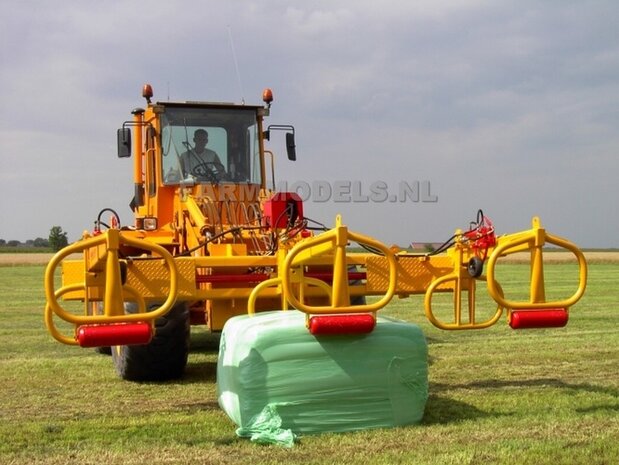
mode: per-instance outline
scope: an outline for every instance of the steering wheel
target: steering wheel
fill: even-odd
[[[220,181],[225,178],[226,174],[225,168],[221,163],[215,162],[202,162],[192,168],[191,174],[198,178],[206,179],[208,181],[216,184]]]

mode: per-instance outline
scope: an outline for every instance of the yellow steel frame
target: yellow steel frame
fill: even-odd
[[[576,304],[583,295],[585,291],[587,279],[587,266],[585,256],[575,245],[564,239],[549,234],[541,227],[539,218],[535,217],[532,223],[532,229],[524,232],[512,235],[500,241],[488,261],[488,291],[494,300],[500,305],[509,309],[531,309],[568,308]],[[571,297],[558,301],[546,302],[544,282],[542,248],[548,243],[561,247],[573,253],[578,263],[579,269],[579,281],[578,288]],[[498,258],[521,250],[531,250],[531,269],[530,298],[529,302],[513,301],[505,299],[495,278],[495,269]]]
[[[442,329],[482,329],[494,325],[500,318],[504,310],[525,309],[567,308],[574,305],[582,296],[586,287],[587,267],[583,253],[572,243],[547,233],[541,226],[538,218],[534,218],[531,230],[499,237],[488,258],[485,276],[471,277],[466,267],[474,252],[465,240],[459,239],[446,255],[415,255],[394,251],[372,238],[348,230],[338,215],[334,228],[322,234],[301,240],[289,249],[281,247],[275,255],[265,256],[235,255],[244,249],[231,245],[217,248],[217,255],[193,257],[174,257],[164,248],[140,237],[138,232],[111,229],[98,236],[88,237],[64,249],[53,257],[46,270],[45,287],[47,301],[45,319],[48,330],[60,343],[75,344],[75,337],[62,335],[52,320],[57,317],[77,327],[84,324],[103,324],[153,321],[170,310],[176,301],[188,301],[246,299],[248,314],[254,314],[258,299],[277,298],[281,303],[281,310],[295,308],[309,315],[321,314],[369,313],[373,315],[389,303],[394,295],[424,294],[425,315],[432,324]],[[573,252],[579,268],[578,288],[570,298],[549,302],[545,298],[542,247],[549,243]],[[531,273],[530,298],[528,303],[506,299],[495,277],[499,257],[527,250],[531,252]],[[252,287],[225,287],[197,286],[196,281],[197,270],[237,271],[252,268],[273,269],[270,278]],[[496,311],[487,319],[477,322],[475,296],[478,282],[485,282],[490,295],[497,304]],[[436,292],[453,292],[454,321],[443,321],[433,312],[432,299]],[[85,310],[91,302],[103,302],[103,315],[77,315],[60,306],[59,299],[84,301]],[[348,282],[348,269],[352,264],[364,267],[368,276],[364,284],[352,286]],[[333,281],[331,286],[321,280],[306,275],[306,271],[316,267],[332,266]],[[121,245],[149,251],[156,257],[125,259],[118,258]],[[352,241],[376,249],[380,254],[350,254],[345,250]],[[373,303],[355,306],[350,304],[350,295],[372,295],[383,296]],[[54,280],[56,271],[61,263],[63,268],[63,285],[56,291]],[[139,313],[124,314],[124,301],[136,301]],[[82,252],[85,259],[73,261],[64,259],[77,252]],[[149,302],[164,302],[152,311],[145,308]],[[329,304],[322,306],[312,304],[318,298],[324,300],[326,295]],[[463,310],[463,292],[467,292],[468,311]],[[126,268],[126,279],[121,276],[121,267]]]
[[[105,234],[85,239],[63,249],[52,258],[46,270],[45,277],[45,288],[47,304],[45,310],[45,321],[49,332],[58,340],[64,343],[75,344],[75,340],[61,334],[54,324],[53,319],[54,314],[63,320],[73,324],[77,327],[84,324],[98,324],[121,323],[144,321],[154,322],[156,318],[166,314],[173,306],[177,297],[177,281],[178,275],[173,257],[161,246],[144,241],[122,236],[119,230],[110,229]],[[73,253],[82,252],[86,253],[94,248],[104,247],[105,253],[105,290],[103,300],[104,313],[100,315],[76,315],[66,310],[59,304],[58,299],[66,294],[81,290],[86,291],[86,281],[67,285],[56,291],[54,283],[55,271],[62,260]],[[147,313],[144,298],[134,288],[122,284],[120,263],[118,253],[121,243],[145,249],[161,256],[169,270],[169,284],[167,297],[161,306]],[[138,305],[138,312],[134,314],[124,314],[124,301],[135,301]],[[88,301],[84,293],[84,299],[87,307]]]
[[[583,253],[573,244],[568,241],[549,234],[542,227],[538,216],[532,219],[532,228],[526,231],[499,237],[496,245],[491,252],[487,264],[487,275],[473,278],[465,271],[463,266],[455,266],[452,272],[433,281],[426,291],[424,303],[426,317],[437,327],[444,330],[463,329],[483,329],[493,325],[498,321],[505,310],[509,319],[512,310],[521,309],[533,309],[540,310],[554,308],[563,308],[567,309],[577,303],[584,293],[587,279],[587,264]],[[574,254],[579,268],[579,280],[577,289],[571,297],[557,301],[546,301],[543,270],[543,247],[548,243],[567,249]],[[498,258],[523,251],[531,251],[530,298],[528,302],[509,300],[505,298],[502,288],[495,277]],[[432,311],[432,297],[439,287],[448,282],[454,282],[454,322],[442,322]],[[497,309],[492,316],[481,322],[476,322],[475,311],[475,294],[477,280],[486,282],[489,295],[497,304]],[[470,252],[460,242],[451,252],[455,258],[454,262],[464,265],[470,256]],[[464,320],[462,312],[462,290],[468,290],[468,321]]]

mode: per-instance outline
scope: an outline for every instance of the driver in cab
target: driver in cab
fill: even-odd
[[[225,177],[225,169],[216,152],[206,148],[208,141],[208,132],[203,129],[199,129],[194,132],[193,142],[195,147],[191,148],[187,143],[188,150],[182,153],[179,158],[184,173],[192,175],[199,179],[215,182]]]
[[[193,149],[189,147],[187,151],[181,154],[181,164],[186,173],[190,173],[198,177],[208,177],[208,171],[214,172],[213,175],[223,171],[223,166],[219,157],[213,150],[205,148],[208,143],[208,132],[204,129],[198,129],[193,134],[193,141],[194,145]]]

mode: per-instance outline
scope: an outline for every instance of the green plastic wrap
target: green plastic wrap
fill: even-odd
[[[222,331],[217,371],[218,400],[221,407],[239,427],[237,434],[259,442],[292,445],[296,434],[339,432],[406,425],[419,422],[422,418],[428,394],[427,343],[418,325],[379,316],[375,329],[370,334],[312,336],[305,327],[305,315],[297,311],[278,311],[231,318]]]

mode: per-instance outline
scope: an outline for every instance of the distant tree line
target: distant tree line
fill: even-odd
[[[63,231],[60,226],[53,226],[50,230],[48,239],[39,237],[22,242],[18,240],[10,240],[0,239],[0,248],[22,249],[30,249],[34,248],[41,249],[50,249],[53,251],[57,251],[68,245],[67,233]]]
[[[39,237],[35,239],[30,239],[23,242],[16,240],[10,240],[8,241],[4,239],[0,239],[0,247],[49,247],[49,240]]]

